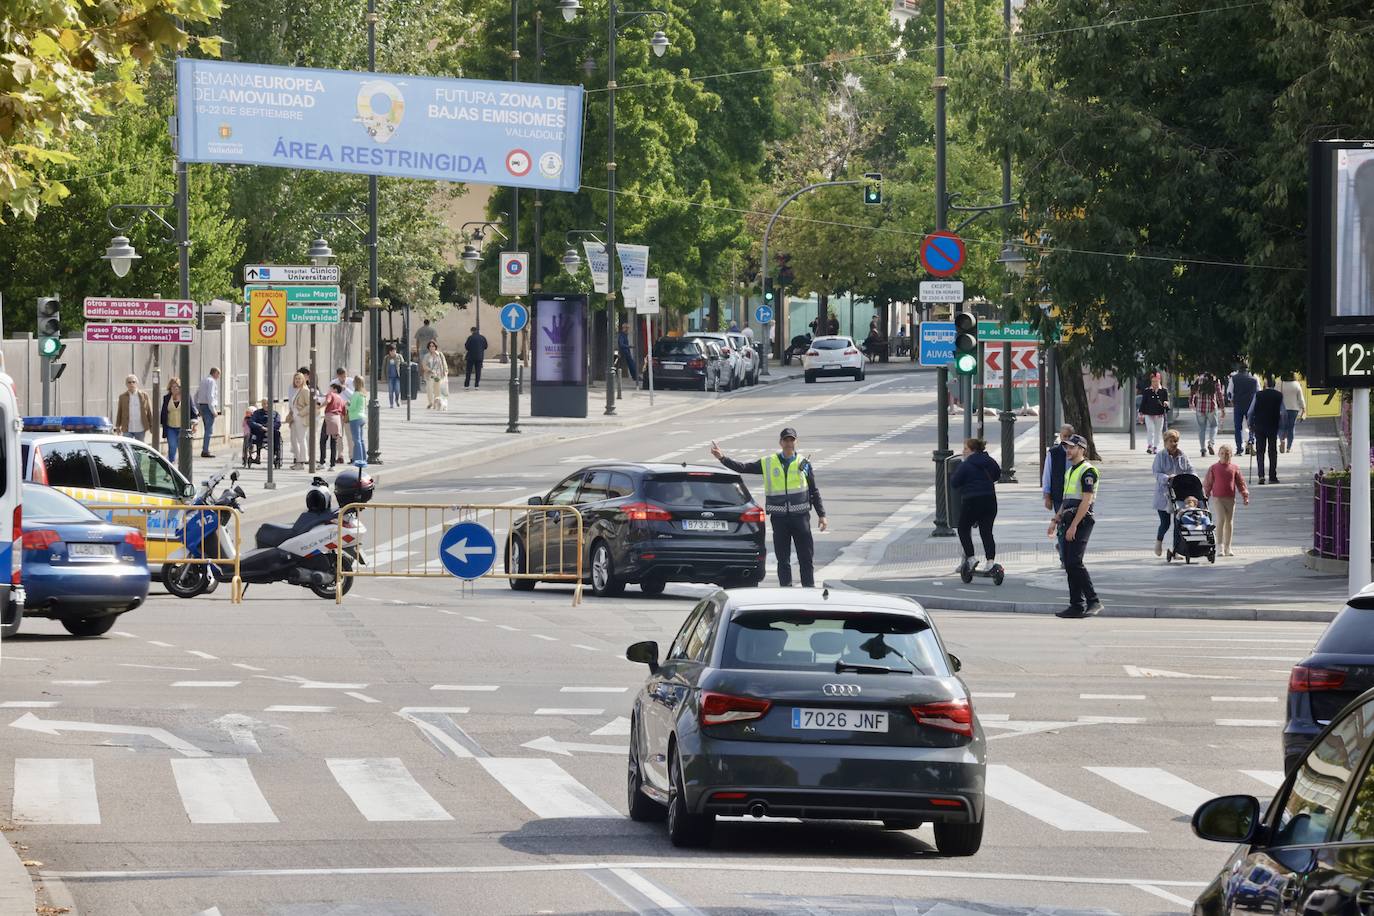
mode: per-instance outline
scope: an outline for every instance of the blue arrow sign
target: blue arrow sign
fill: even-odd
[[[501,313],[501,323],[506,331],[513,333],[523,330],[528,322],[528,311],[522,304],[514,302],[510,302],[503,307]]]
[[[477,579],[491,570],[496,559],[496,543],[492,532],[483,525],[473,522],[462,522],[446,530],[439,547],[439,558],[448,573],[460,579],[469,580]]]
[[[769,324],[773,319],[774,315],[772,307],[765,305],[758,305],[755,311],[755,318],[761,324]]]

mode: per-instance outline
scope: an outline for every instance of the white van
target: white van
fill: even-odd
[[[15,556],[15,549],[22,541],[22,521],[20,463],[22,422],[12,378],[0,368],[0,638],[13,635],[18,629],[23,612],[24,596],[20,580],[22,556]]]

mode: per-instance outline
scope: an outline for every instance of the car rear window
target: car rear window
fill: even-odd
[[[837,672],[837,663],[892,669],[900,672],[949,677],[948,663],[928,622],[913,616],[865,612],[820,614],[793,610],[772,610],[743,613],[731,620],[726,632],[721,667],[729,669],[756,669]]]
[[[655,344],[654,354],[659,356],[670,355],[699,355],[698,346],[695,340],[691,340],[678,338],[661,340]]]
[[[1346,606],[1337,616],[1320,636],[1314,651],[1318,653],[1341,654],[1374,654],[1374,608],[1369,608]]]
[[[848,339],[822,339],[812,342],[812,348],[819,350],[826,350],[843,349],[853,344]]]
[[[75,500],[58,491],[35,484],[25,484],[23,488],[23,517],[25,522],[52,523],[66,523],[99,521],[98,517]]]
[[[665,506],[687,506],[695,508],[710,508],[738,506],[750,502],[750,497],[740,478],[729,475],[687,472],[652,476],[645,481],[645,495],[650,501]]]

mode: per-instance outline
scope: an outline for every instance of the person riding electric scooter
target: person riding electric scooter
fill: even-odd
[[[359,544],[366,529],[351,511],[344,516],[341,539],[339,517],[333,499],[341,506],[370,501],[375,490],[374,478],[360,468],[350,467],[336,477],[332,494],[324,479],[316,476],[306,496],[306,510],[290,525],[262,524],[255,534],[255,547],[239,558],[239,574],[244,585],[283,582],[308,588],[321,598],[335,598],[336,544],[344,550],[343,566],[346,571],[364,562]],[[163,583],[172,594],[189,599],[210,590],[215,582],[229,582],[234,576],[232,540],[221,530],[223,513],[188,511],[179,533],[188,558],[212,560],[207,563],[166,563],[162,571]],[[192,505],[219,505],[238,509],[245,493],[236,484],[216,498],[213,491],[223,475],[210,479]],[[352,588],[353,577],[345,577],[341,585],[345,594]]]

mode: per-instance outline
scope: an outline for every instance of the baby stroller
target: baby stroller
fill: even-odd
[[[263,452],[267,446],[267,437],[268,411],[260,410],[245,414],[242,463],[243,468],[250,468],[255,464],[261,464],[264,460]],[[274,468],[281,469],[283,462],[281,428],[280,416],[272,410]]]
[[[1200,479],[1192,473],[1180,473],[1171,478],[1167,487],[1173,514],[1173,543],[1166,555],[1167,563],[1180,556],[1189,564],[1192,558],[1206,557],[1210,563],[1215,563],[1216,554],[1214,517],[1207,507],[1207,502]],[[1185,503],[1191,497],[1199,504],[1195,507],[1190,507]]]

